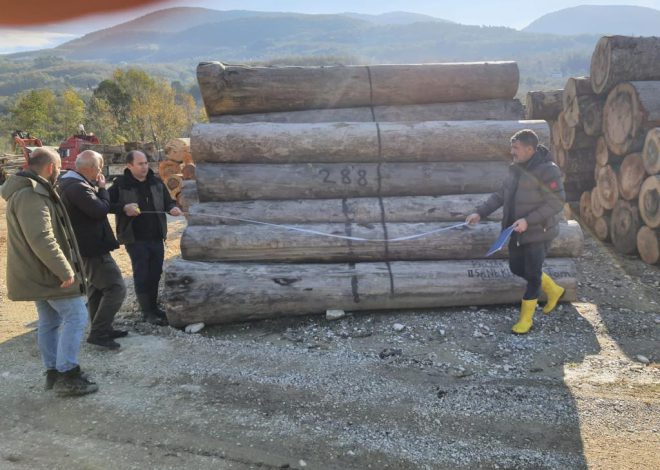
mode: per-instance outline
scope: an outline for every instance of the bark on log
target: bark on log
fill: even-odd
[[[642,150],[647,130],[660,125],[660,81],[638,82],[620,83],[608,95],[603,112],[603,131],[609,150],[618,155],[624,155]]]
[[[580,216],[584,224],[589,227],[592,227],[595,219],[592,209],[591,196],[591,191],[584,191],[581,196],[579,201],[580,209]]]
[[[605,209],[612,210],[619,199],[618,179],[615,171],[609,164],[600,170],[597,181],[597,186],[599,193],[601,203]]]
[[[639,199],[639,208],[640,214],[645,224],[654,229],[660,227],[660,175],[654,175],[647,178],[643,183],[640,190]]]
[[[618,179],[618,185],[620,196],[624,199],[630,201],[637,199],[642,184],[646,177],[646,173],[643,164],[642,158],[640,153],[632,153],[625,157],[617,173]]]
[[[603,100],[596,97],[591,87],[590,77],[572,77],[567,80],[562,97],[563,105],[564,118],[568,126],[575,127],[581,122],[586,109],[595,102]]]
[[[541,143],[549,140],[549,130],[546,121],[427,121],[406,123],[353,123],[283,124],[275,123],[223,124],[198,124],[192,131],[192,150],[196,162],[271,163],[320,162],[440,161],[488,160],[510,161],[510,136],[522,128],[532,128],[539,136]]]
[[[187,164],[182,166],[182,175],[184,180],[193,180],[195,179],[196,171],[196,166],[193,164]]]
[[[650,130],[647,134],[642,153],[642,157],[645,170],[650,175],[654,175],[660,173],[660,127],[657,127]]]
[[[643,261],[651,265],[660,264],[660,229],[653,229],[647,226],[642,226],[638,232],[637,237],[637,249]]]
[[[604,241],[610,241],[610,234],[611,216],[608,214],[604,214],[600,217],[596,217],[593,224],[593,230],[595,235],[599,240]]]
[[[616,36],[605,36],[599,40],[592,55],[590,71],[591,82],[594,92],[601,94],[606,93],[620,83],[629,81],[660,80],[660,37],[638,37]]]
[[[289,265],[285,264],[249,264],[193,262],[177,259],[168,265],[165,275],[165,302],[170,325],[177,327],[199,322],[213,324],[324,312],[329,309],[342,309],[347,311],[434,308],[454,306],[481,305],[519,302],[525,287],[525,281],[510,272],[506,260],[396,262],[388,263],[326,264]],[[547,259],[543,269],[566,290],[562,301],[576,301],[577,275],[574,259]]]
[[[632,254],[636,252],[636,246],[637,234],[642,225],[637,206],[628,201],[618,200],[612,212],[611,217],[610,235],[614,246],[617,251],[623,254]]]
[[[163,160],[158,164],[159,174],[160,178],[164,181],[170,176],[176,174],[181,174],[181,163],[171,160]]]
[[[508,172],[507,164],[494,162],[434,162],[430,163],[336,164],[225,164],[201,163],[197,165],[197,188],[200,201],[232,201],[252,199],[305,199],[392,196],[434,196],[438,195],[494,192],[499,189]]]
[[[527,93],[525,104],[525,119],[532,120],[540,119],[547,120],[556,120],[558,115],[563,109],[562,99],[563,89],[558,90],[538,91],[531,91]]]
[[[490,196],[486,194],[467,194],[463,195],[398,197],[389,198],[317,199],[270,201],[211,202],[197,204],[190,209],[188,225],[236,225],[242,222],[233,220],[220,218],[224,216],[261,221],[280,224],[321,223],[343,223],[348,222],[360,224],[373,223],[380,223],[383,219],[388,222],[428,222],[462,221]],[[501,221],[502,209],[490,215],[489,219]]]
[[[523,107],[519,100],[498,99],[496,100],[470,101],[451,103],[434,103],[414,105],[364,107],[332,109],[317,109],[297,111],[210,116],[210,123],[235,123],[266,122],[283,123],[361,122],[451,121],[474,120],[519,120],[524,119]]]
[[[184,213],[186,213],[186,217],[188,218],[188,213],[193,205],[199,203],[199,200],[197,192],[197,186],[196,181],[192,180],[184,180],[182,185],[182,189],[180,194],[178,200],[179,205]]]
[[[565,128],[562,128],[562,145],[565,150],[582,149],[594,149],[597,141],[596,137],[586,135],[580,127],[569,127]]]
[[[563,169],[567,176],[575,175],[592,174],[595,163],[595,156],[593,148],[586,148],[582,149],[573,149],[566,152]]]
[[[190,138],[176,138],[168,141],[165,146],[164,151],[167,159],[181,163],[186,159],[186,157],[190,158]]]
[[[401,65],[298,67],[264,67],[226,66],[218,62],[200,63],[197,69],[197,78],[208,115],[261,113],[316,109],[390,105],[402,105],[514,98],[518,88],[519,72],[516,62],[490,62]]]
[[[344,262],[394,260],[471,259],[484,257],[490,246],[497,239],[502,225],[497,222],[487,222],[474,227],[463,227],[420,238],[396,242],[360,242],[266,226],[253,224],[230,226],[188,226],[181,239],[182,258],[189,260],[208,261],[309,262]],[[351,224],[347,223],[327,224],[305,224],[298,227],[325,233],[371,239],[389,239],[417,234],[449,226],[453,223],[385,223],[386,233],[381,223],[365,224]],[[582,233],[578,224],[560,224],[560,233],[549,250],[548,257],[575,257],[581,254],[583,246]],[[507,256],[507,249],[493,255],[498,258]]]
[[[592,213],[595,218],[602,218],[605,213],[605,210],[601,203],[597,188],[594,188],[591,192],[591,207]]]

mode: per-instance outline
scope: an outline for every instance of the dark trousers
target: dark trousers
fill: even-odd
[[[156,299],[164,260],[164,245],[162,240],[151,240],[147,241],[138,241],[125,245],[127,251],[131,260],[136,295],[140,296],[149,295]]]
[[[523,299],[526,300],[538,299],[541,287],[542,267],[549,244],[548,242],[538,242],[526,244],[518,246],[516,241],[512,239],[509,244],[509,265],[512,273],[527,280],[527,287]]]
[[[87,279],[88,309],[90,320],[90,337],[96,337],[106,335],[112,328],[112,323],[126,296],[126,287],[120,270],[110,253],[95,257],[82,257],[83,267]]]

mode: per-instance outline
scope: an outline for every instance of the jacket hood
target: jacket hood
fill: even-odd
[[[141,183],[136,179],[128,168],[124,169],[123,177],[121,183],[121,187],[128,188],[133,187]],[[147,176],[145,181],[152,182],[155,178],[155,174],[151,168],[148,171]]]
[[[519,164],[514,163],[513,165],[526,170],[530,170],[538,165],[544,163],[553,162],[549,149],[543,145],[539,144],[536,149],[535,153],[527,162]]]
[[[39,182],[43,185],[49,185],[49,183],[43,178],[29,171],[22,171],[9,177],[2,187],[2,197],[7,201],[18,191],[27,187],[31,187],[35,189],[39,186]]]

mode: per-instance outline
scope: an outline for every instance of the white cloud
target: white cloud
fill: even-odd
[[[54,47],[67,41],[74,39],[76,35],[60,33],[25,31],[16,29],[6,29],[2,28],[0,31],[0,54],[6,54],[10,53],[49,48]]]

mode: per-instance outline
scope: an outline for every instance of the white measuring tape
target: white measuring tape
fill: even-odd
[[[398,242],[416,239],[447,231],[470,225],[466,222],[464,222],[449,226],[407,236],[388,239],[375,239],[334,234],[282,224],[277,224],[255,220],[220,215],[208,214],[197,214],[206,217],[237,221],[242,222],[268,226],[280,229],[312,234],[322,236],[362,242]],[[161,211],[141,211],[140,214],[168,214],[167,212]]]

